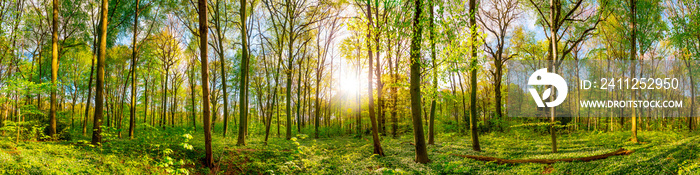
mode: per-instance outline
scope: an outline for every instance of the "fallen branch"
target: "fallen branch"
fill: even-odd
[[[578,158],[551,159],[504,159],[492,157],[485,156],[467,155],[451,154],[451,155],[483,161],[494,161],[499,164],[505,164],[526,163],[535,163],[550,164],[558,162],[569,162],[578,161],[585,162],[607,158],[611,156],[624,155],[628,155],[634,152],[634,150],[628,150],[621,148],[617,150],[609,153],[604,154]]]

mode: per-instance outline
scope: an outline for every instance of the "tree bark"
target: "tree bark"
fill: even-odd
[[[191,108],[192,110],[190,111],[192,123],[192,126],[195,132],[197,131],[196,119],[196,115],[195,96],[194,74],[194,70],[192,70],[191,71],[189,74],[189,79],[188,77],[190,88],[190,96]],[[195,66],[194,60],[193,58],[190,62],[190,68],[193,69]]]
[[[477,49],[476,45],[477,38],[476,40],[477,35],[476,30],[476,4],[475,0],[469,0],[470,14],[471,36],[471,88],[470,103],[471,107],[470,124],[472,142],[472,149],[475,151],[481,151],[478,138],[477,125],[476,102],[477,104],[476,97],[477,81],[476,77],[477,73]]]
[[[57,127],[56,120],[56,90],[57,86],[56,83],[59,65],[58,60],[58,16],[59,0],[53,0],[52,6],[53,4],[52,33],[52,60],[51,64],[52,70],[51,81],[52,85],[50,101],[50,127],[49,134],[51,137],[55,137]]]
[[[93,77],[95,65],[95,59],[96,55],[94,54],[92,55],[91,64],[90,75],[88,85],[88,95],[86,98],[86,103],[82,126],[82,131],[83,137],[86,133],[87,129],[87,123],[91,100],[90,102],[90,98],[92,95],[92,87]],[[93,41],[93,43],[96,43],[97,39],[96,37]],[[93,52],[96,51],[95,46],[93,46]]]
[[[208,61],[207,38],[208,32],[207,9],[207,5],[206,0],[198,0],[198,7],[199,11],[198,15],[199,19],[199,35],[200,39],[199,46],[200,44],[201,69],[202,79],[201,77],[202,87],[203,119],[204,127],[203,129],[205,137],[205,166],[212,168],[214,167],[212,152],[211,142],[210,109],[209,102]]]
[[[167,122],[167,108],[168,100],[167,96],[168,86],[169,68],[167,58],[164,58],[165,70],[164,80],[162,96],[161,117],[160,126],[164,129],[166,128]]]
[[[375,117],[374,105],[373,88],[373,57],[372,53],[371,44],[369,40],[367,41],[368,51],[368,99],[369,97],[368,103],[368,107],[372,130],[373,143],[374,149],[373,153],[381,156],[385,156],[379,139],[377,121]],[[372,11],[369,0],[367,2],[367,9],[369,21],[367,38],[371,38],[372,31],[370,27],[372,26],[372,19],[371,15]],[[380,43],[375,43],[378,44]]]
[[[630,60],[636,60],[636,55],[637,51],[636,47],[637,45],[636,32],[636,0],[630,0],[631,10],[631,18],[632,25],[631,40],[630,44],[631,48],[630,53]],[[638,143],[637,132],[637,119],[635,107],[631,109],[632,116],[631,123],[632,121],[631,132],[632,130],[631,141],[634,143]],[[636,75],[635,72],[636,63],[632,63],[631,74],[632,76]],[[632,100],[634,101],[636,100],[635,96],[635,90],[632,90]]]
[[[553,63],[557,60],[558,54],[558,41],[557,37],[558,25],[559,24],[558,19],[554,16],[558,16],[559,10],[560,8],[555,5],[555,2],[558,3],[558,1],[550,0],[550,20],[551,28],[550,26],[551,41],[549,50],[551,54],[547,63],[548,70],[552,72],[556,73],[556,69]],[[552,152],[555,153],[557,152],[557,144],[555,122],[555,107],[549,107],[550,115],[550,123],[549,127],[552,144]],[[555,93],[552,93],[548,99],[553,100],[552,95]],[[550,87],[545,88],[552,88],[552,86],[548,86]]]
[[[420,58],[422,26],[420,24],[420,19],[422,15],[422,5],[421,0],[414,0],[414,6],[415,10],[414,13],[412,31],[413,29],[412,40],[410,48],[410,85],[411,107],[413,128],[416,154],[415,161],[424,164],[430,161],[427,154],[421,115],[421,97],[420,86],[421,80],[420,74],[421,71]]]
[[[436,99],[438,97],[437,93],[439,93],[438,87],[437,74],[436,56],[435,45],[435,40],[434,17],[434,0],[429,0],[429,11],[430,9],[429,16],[429,26],[431,54],[433,78],[432,83],[436,94],[434,96],[431,101],[431,104],[429,120],[429,125],[428,144],[433,145],[435,144],[434,137],[434,121],[435,117]]]
[[[221,32],[221,25],[220,8],[219,8],[221,1],[216,1],[215,15],[216,19],[214,19],[217,30],[216,36],[218,37],[217,41],[219,49],[218,50],[218,54],[220,62],[221,79],[223,95],[223,101],[224,105],[223,110],[224,114],[223,129],[222,137],[226,137],[228,129],[229,118],[229,114],[228,107],[229,109],[228,100],[228,96],[226,80],[225,64],[224,51],[223,44],[222,44],[224,37]],[[244,13],[240,15],[245,15]],[[245,3],[242,0],[241,2]],[[243,6],[240,8],[244,8]],[[241,22],[244,23],[244,21]]]
[[[93,133],[91,143],[94,145],[101,145],[102,139],[101,133],[102,131],[101,127],[102,123],[104,104],[103,105],[104,95],[104,68],[106,53],[107,26],[108,22],[108,0],[103,0],[101,10],[100,35],[99,39],[100,46],[98,54],[97,65],[96,97],[95,98],[95,109],[93,123]]]
[[[247,119],[248,115],[248,86],[249,80],[248,76],[249,66],[249,56],[248,52],[247,29],[246,21],[247,3],[245,0],[241,0],[240,15],[241,32],[242,44],[242,53],[240,87],[239,102],[240,122],[239,127],[238,140],[237,145],[245,145],[245,134],[247,133],[248,123]]]
[[[136,75],[135,77],[136,67],[136,59],[138,50],[137,49],[137,44],[138,24],[138,20],[140,0],[136,0],[135,12],[134,23],[132,51],[132,58],[131,69],[133,70],[131,73],[131,93],[130,95],[131,99],[130,116],[129,131],[129,135],[130,139],[134,139],[133,138],[135,124],[136,102],[136,87],[135,83]]]

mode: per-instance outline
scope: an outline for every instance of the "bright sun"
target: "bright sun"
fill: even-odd
[[[360,86],[360,82],[357,78],[356,75],[350,75],[350,77],[342,77],[340,81],[340,84],[341,92],[349,94],[356,94],[359,90]]]
[[[350,94],[355,94],[361,91],[362,85],[361,77],[364,75],[366,78],[366,73],[362,72],[359,78],[357,75],[356,68],[354,65],[346,63],[345,61],[343,64],[342,62],[342,68],[339,76],[340,91],[341,93]]]

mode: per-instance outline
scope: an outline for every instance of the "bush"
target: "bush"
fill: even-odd
[[[56,127],[57,137],[53,139],[62,140],[72,140],[72,136],[71,132],[69,132],[70,127],[64,122],[59,120],[57,120]],[[49,136],[50,128],[48,125],[49,124],[43,124],[43,126],[39,125],[42,127],[43,127],[43,135],[48,136]],[[41,140],[45,140],[48,138],[37,137]],[[47,123],[49,122],[44,122]]]

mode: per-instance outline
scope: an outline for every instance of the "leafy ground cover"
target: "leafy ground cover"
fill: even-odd
[[[247,146],[236,146],[235,138],[223,138],[219,135],[214,135],[213,144],[214,158],[217,163],[214,174],[551,174],[691,174],[700,172],[700,137],[690,133],[668,131],[662,132],[640,132],[641,144],[629,142],[629,132],[581,132],[559,135],[559,153],[552,153],[547,135],[513,131],[506,133],[490,133],[482,136],[482,152],[471,151],[469,137],[452,133],[440,134],[435,145],[428,145],[431,162],[427,164],[413,163],[414,152],[410,135],[397,138],[383,137],[382,144],[387,155],[383,157],[371,154],[373,148],[368,136],[362,138],[346,137],[313,139],[305,135],[297,135],[291,140],[273,137],[266,146],[260,137],[250,137]],[[73,141],[52,142],[28,141],[17,143],[7,138],[0,140],[0,174],[7,174],[166,174],[210,174],[209,170],[202,166],[201,161],[203,154],[203,135],[179,128],[160,129],[142,126],[149,133],[133,139],[117,139],[115,135],[109,135],[103,147],[93,147],[86,143],[86,137],[76,136]],[[451,154],[480,155],[511,159],[551,159],[590,156],[609,152],[621,148],[635,150],[634,154],[587,162],[563,162],[551,164],[500,164],[462,158]]]

